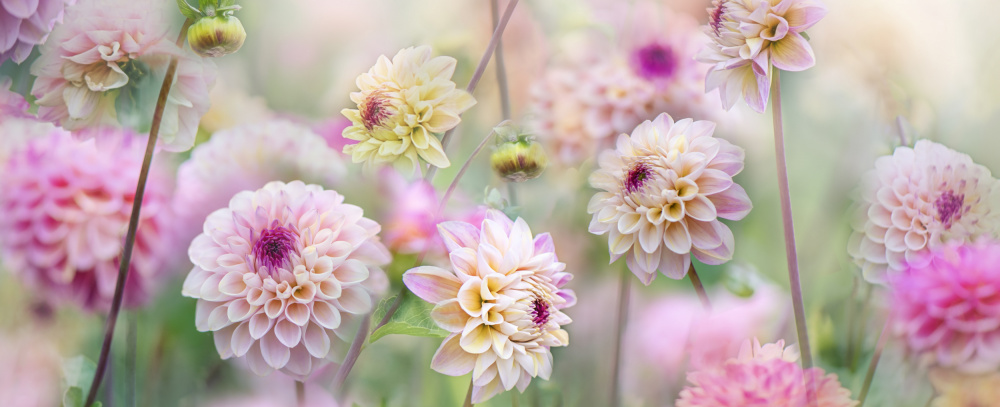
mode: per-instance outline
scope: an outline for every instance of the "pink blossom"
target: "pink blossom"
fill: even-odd
[[[54,25],[62,20],[65,6],[74,4],[76,0],[7,0],[0,3],[0,64],[9,58],[19,64],[26,59],[35,45],[44,43]]]
[[[48,407],[60,405],[60,358],[55,346],[44,333],[21,327],[16,335],[12,336],[6,334],[0,335],[0,398],[6,406],[27,407]]]

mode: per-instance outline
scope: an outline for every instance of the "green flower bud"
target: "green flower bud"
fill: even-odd
[[[491,157],[492,167],[497,174],[506,180],[512,182],[521,182],[536,178],[541,175],[547,165],[547,157],[541,145],[527,136],[519,134],[516,138],[500,143],[496,148]]]
[[[202,17],[188,28],[188,42],[196,53],[204,57],[218,57],[235,52],[241,48],[246,37],[246,33],[240,20],[234,16],[218,15]]]

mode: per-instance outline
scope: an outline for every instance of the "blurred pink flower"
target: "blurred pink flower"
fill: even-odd
[[[269,182],[277,180],[289,182],[296,180],[333,187],[347,174],[343,156],[307,127],[287,121],[274,119],[260,123],[246,125],[214,133],[208,141],[197,146],[193,151],[190,159],[181,165],[178,171],[178,187],[172,204],[181,224],[182,242],[187,242],[200,232],[206,217],[215,210],[226,207],[232,197],[240,191],[257,189]]]
[[[283,374],[275,374],[263,379],[251,380],[250,386],[252,394],[248,395],[244,392],[239,392],[238,395],[223,397],[208,403],[203,404],[203,407],[288,407],[292,406],[301,407],[339,407],[332,394],[325,390],[322,384],[314,380],[309,380],[304,383],[304,404],[300,406],[296,405],[295,379]]]
[[[711,40],[697,57],[699,61],[712,64],[706,79],[706,92],[718,88],[725,110],[732,109],[741,93],[751,109],[763,113],[767,104],[772,77],[772,66],[786,71],[801,71],[811,67],[816,63],[811,46],[801,33],[816,24],[828,12],[820,0],[713,0],[713,7],[709,9],[709,21],[705,31]]]
[[[814,367],[804,371],[797,363],[797,353],[784,347],[783,341],[762,346],[755,339],[752,347],[748,340],[743,345],[737,358],[729,360],[723,367],[690,373],[687,378],[691,384],[681,392],[676,407],[806,407],[811,405],[807,400],[806,388],[815,386],[817,393],[816,407],[853,407],[859,403],[850,399],[851,392],[841,386],[835,374],[826,375],[822,369]]]
[[[11,90],[13,83],[10,77],[0,77],[0,121],[13,117],[23,118],[32,116],[28,112],[30,105],[21,95]],[[2,12],[2,6],[0,6],[0,12]]]
[[[894,331],[902,337],[910,350],[947,368],[953,368],[965,373],[986,373],[1000,368],[1000,242],[983,240],[972,244],[952,243],[926,254],[929,259],[907,268],[899,274],[890,277],[889,286],[893,291],[892,312]]]
[[[37,77],[31,92],[36,95],[40,119],[54,122],[69,130],[100,125],[114,125],[119,122],[115,99],[122,93],[114,90],[128,89],[147,76],[162,78],[171,56],[179,58],[175,82],[170,91],[159,135],[158,146],[170,151],[185,151],[193,146],[199,121],[209,108],[209,89],[215,78],[215,65],[175,45],[169,21],[176,11],[170,3],[159,4],[126,0],[82,0],[69,9],[64,23],[53,28],[50,40],[41,47],[41,56],[32,64],[31,73]]]
[[[303,381],[331,355],[331,343],[350,319],[362,317],[372,310],[372,295],[367,285],[372,275],[383,273],[379,267],[390,263],[390,253],[378,239],[379,224],[363,216],[362,208],[344,203],[344,197],[334,191],[296,181],[286,184],[276,180],[255,191],[241,191],[230,202],[229,207],[214,211],[205,221],[204,232],[191,243],[189,256],[194,266],[184,283],[182,295],[198,299],[195,325],[200,332],[213,331],[217,349],[223,359],[246,356],[250,368],[260,376],[277,370]]]
[[[343,137],[343,131],[353,123],[348,119],[343,117],[336,117],[322,122],[313,126],[313,130],[323,138],[332,149],[342,153],[344,147],[348,145],[357,143],[357,141]]]
[[[568,333],[561,327],[573,321],[561,311],[575,304],[575,295],[572,290],[562,288],[573,276],[563,271],[567,265],[558,261],[551,238],[547,232],[534,237],[523,218],[512,221],[500,211],[490,209],[480,226],[454,221],[440,223],[440,232],[451,254],[451,270],[430,266],[415,267],[404,274],[403,282],[415,295],[435,305],[431,315],[436,324],[451,333],[443,342],[434,356],[431,367],[438,372],[453,376],[460,376],[472,372],[473,386],[472,403],[480,403],[503,391],[515,388],[523,392],[534,376],[547,380],[552,371],[551,347],[568,346]]]
[[[9,58],[19,64],[27,58],[34,46],[45,42],[48,35],[56,23],[62,20],[64,9],[67,4],[73,4],[77,0],[6,0],[0,3],[0,47],[0,64]]]
[[[88,310],[106,310],[115,289],[119,266],[118,261],[131,211],[145,144],[142,138],[127,130],[93,130],[93,140],[77,141],[67,132],[57,128],[47,136],[31,140],[24,149],[11,156],[0,174],[0,209],[5,215],[0,218],[0,250],[9,269],[44,299],[55,302],[71,299]],[[177,253],[169,201],[173,181],[167,169],[154,166],[146,189],[128,282],[125,288],[125,305],[138,306],[148,301],[169,269]]]
[[[21,327],[15,336],[0,335],[0,400],[3,400],[5,406],[20,407],[48,407],[61,405],[60,388],[60,358],[53,343],[40,333]]]
[[[0,169],[10,154],[24,147],[28,140],[50,134],[56,129],[51,123],[38,121],[32,114],[28,113],[30,105],[21,95],[10,90],[12,83],[11,79],[6,77],[0,77]]]
[[[861,194],[852,226],[853,233],[848,244],[849,253],[860,267],[866,280],[878,284],[885,284],[888,278],[909,267],[924,267],[931,258],[926,253],[950,241],[971,242],[983,236],[995,236],[1000,215],[1000,184],[992,176],[989,169],[972,161],[971,157],[929,140],[919,140],[913,148],[905,146],[896,148],[892,155],[877,158],[874,169],[863,176],[860,189]]]
[[[594,195],[588,205],[588,213],[594,214],[588,230],[597,235],[608,234],[612,263],[624,254],[630,270],[647,286],[652,282],[658,270],[671,279],[680,279],[687,274],[692,254],[702,262],[715,265],[724,263],[732,258],[734,243],[732,231],[718,219],[739,220],[748,214],[752,205],[746,191],[731,179],[743,169],[743,150],[713,136],[715,123],[686,119],[676,122],[667,114],[661,114],[653,122],[647,121],[637,126],[630,136],[623,134],[618,137],[617,149],[604,151],[599,158],[600,168],[590,176],[590,184],[601,191]]]

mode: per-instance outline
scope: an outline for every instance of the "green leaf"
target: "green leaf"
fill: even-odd
[[[236,0],[221,0],[219,3],[219,8],[224,8],[233,6],[236,4]]]
[[[193,20],[197,20],[202,16],[200,10],[192,6],[185,0],[177,0],[177,4],[181,13],[187,18]]]
[[[62,407],[83,407],[84,400],[84,396],[83,391],[80,387],[71,387],[66,390],[64,394],[62,403]]]
[[[62,364],[63,378],[66,387],[71,388],[76,387],[81,389],[88,388],[92,382],[96,369],[96,364],[92,361],[83,356],[78,356],[64,360]]]
[[[413,295],[405,294],[398,309],[391,317],[387,324],[371,333],[368,343],[372,343],[385,336],[395,334],[442,338],[448,335],[448,332],[440,328],[431,318],[431,311],[434,306]],[[396,295],[380,302],[373,315],[373,319],[376,323],[382,319],[395,300]]]

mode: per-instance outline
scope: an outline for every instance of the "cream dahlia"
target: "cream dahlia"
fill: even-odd
[[[652,282],[658,270],[670,278],[681,279],[687,274],[691,254],[706,264],[721,264],[732,258],[734,243],[733,233],[719,219],[740,220],[751,210],[752,205],[746,191],[731,179],[743,169],[743,150],[713,136],[715,123],[685,119],[675,123],[669,115],[662,114],[654,120],[641,123],[630,135],[620,134],[615,150],[604,151],[599,158],[600,169],[590,176],[590,185],[602,191],[595,194],[588,204],[588,212],[594,215],[589,227],[589,232],[600,235],[608,234],[612,262],[625,254],[628,267],[646,286]]]
[[[498,210],[489,210],[480,227],[455,221],[439,223],[440,233],[451,253],[451,270],[428,266],[414,268],[404,273],[403,282],[414,294],[435,305],[431,316],[440,327],[450,332],[434,356],[431,367],[440,373],[457,376],[472,372],[473,384],[472,402],[480,403],[501,392],[516,387],[522,392],[534,377],[549,378],[552,368],[551,347],[569,345],[568,333],[561,326],[572,322],[561,310],[575,304],[575,294],[570,290],[562,288],[572,277],[555,255],[552,239],[546,232],[534,237],[523,219],[512,221]]]
[[[850,398],[851,392],[841,386],[835,374],[827,374],[820,368],[802,369],[796,361],[799,355],[790,349],[785,349],[783,341],[762,346],[755,339],[752,348],[749,341],[745,342],[737,358],[729,360],[724,367],[704,371],[689,373],[688,379],[691,384],[681,392],[676,407],[805,407],[809,406],[824,407],[853,407],[859,403]],[[816,388],[816,404],[808,403],[807,388]]]
[[[150,94],[137,100],[149,101],[149,106],[140,106],[150,112],[170,58],[179,58],[175,82],[170,91],[160,130],[158,146],[170,151],[185,151],[193,146],[199,120],[208,109],[208,92],[216,74],[214,65],[175,45],[168,19],[175,11],[169,3],[156,4],[126,0],[81,0],[73,7],[69,8],[64,22],[53,29],[50,39],[41,48],[41,56],[32,64],[31,73],[37,77],[31,92],[36,97],[41,119],[54,122],[69,130],[74,130],[97,125],[113,125],[123,121],[141,127],[139,119],[120,120],[116,102],[124,94]],[[140,84],[154,80],[155,84],[138,91]]]
[[[22,149],[11,155],[0,173],[0,209],[5,215],[0,217],[0,252],[9,269],[43,299],[54,302],[70,300],[89,310],[105,310],[109,307],[117,282],[119,256],[131,213],[137,180],[144,153],[144,141],[132,132],[120,130],[94,130],[92,139],[84,141],[74,139],[68,132],[57,129],[47,136],[33,139]],[[124,292],[126,306],[138,306],[147,302],[170,270],[176,247],[169,204],[172,180],[167,169],[153,166],[145,193],[129,276]]]
[[[802,33],[823,18],[828,10],[819,0],[713,0],[713,7],[709,9],[709,22],[705,30],[711,40],[697,57],[699,61],[712,64],[706,79],[706,91],[718,89],[724,106],[727,110],[732,109],[741,93],[751,108],[758,112],[764,112],[768,99],[772,76],[772,67],[789,71],[801,71],[811,67],[816,63],[812,48]]]
[[[255,190],[274,180],[290,182],[296,180],[328,186],[336,185],[346,173],[346,168],[339,152],[328,146],[326,141],[305,126],[282,120],[275,119],[216,132],[207,142],[197,146],[193,151],[190,159],[181,165],[178,171],[178,188],[173,201],[173,206],[180,219],[184,241],[188,241],[199,233],[206,217],[217,209],[226,207],[233,195],[242,190]]]
[[[1000,266],[1000,242],[983,240],[972,244],[950,243],[925,255],[929,257],[889,277],[889,286],[893,293],[892,310],[894,331],[903,338],[909,350],[942,366],[968,373],[986,373],[1000,369]]]
[[[68,4],[73,4],[77,0],[10,0],[0,2],[0,43],[0,64],[9,58],[19,64],[26,59],[35,45],[43,43],[55,24],[62,20],[64,9]]]
[[[352,125],[344,130],[344,137],[359,142],[344,147],[344,152],[351,155],[355,163],[363,162],[368,166],[408,161],[416,169],[419,157],[437,167],[449,167],[450,163],[436,134],[446,132],[459,124],[461,114],[477,102],[466,90],[458,89],[452,79],[457,60],[447,56],[431,57],[431,47],[425,46],[402,49],[391,60],[382,54],[371,69],[357,78],[356,83],[360,91],[351,93],[351,100],[357,104],[357,109],[343,109],[342,114],[352,121]]]
[[[848,245],[849,253],[861,268],[865,279],[871,283],[884,284],[888,276],[904,270],[907,266],[922,267],[932,258],[925,254],[949,241],[971,242],[980,237],[995,235],[1000,208],[1000,188],[987,167],[975,164],[969,156],[927,140],[919,140],[913,148],[904,146],[896,148],[893,155],[880,157],[875,163],[875,168],[863,177],[856,214],[852,227],[854,231]]]
[[[245,357],[251,369],[260,376],[277,370],[303,381],[331,355],[331,344],[347,317],[364,315],[372,310],[372,298],[365,285],[371,273],[382,273],[379,267],[390,262],[390,255],[377,236],[381,226],[364,216],[361,208],[343,203],[345,198],[334,191],[296,181],[286,184],[276,180],[255,191],[244,191],[235,195],[227,207],[214,212],[205,220],[204,231],[190,244],[189,257],[194,266],[184,282],[182,295],[198,299],[195,327],[202,332],[214,332],[216,346],[222,358]]]

